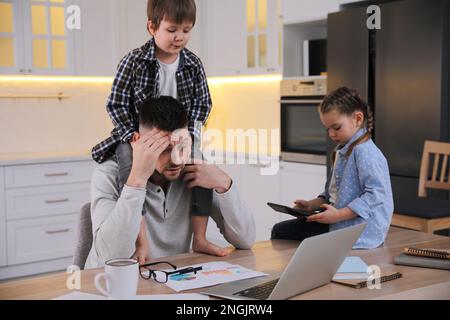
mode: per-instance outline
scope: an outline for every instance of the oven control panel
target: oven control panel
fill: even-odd
[[[285,79],[281,81],[280,94],[281,97],[292,96],[326,96],[327,90],[326,79]]]

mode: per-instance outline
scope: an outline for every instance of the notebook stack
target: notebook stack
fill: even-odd
[[[347,257],[340,267],[335,275],[332,280],[332,282],[359,289],[364,288],[368,286],[368,279],[370,283],[372,280],[369,279],[368,266],[361,258],[357,257]],[[399,272],[397,272],[390,270],[382,270],[379,276],[379,281],[384,282],[396,279],[401,277],[403,275]]]
[[[450,270],[450,250],[441,249],[423,248],[405,248],[403,253],[398,256],[394,258],[394,263],[400,265],[428,268]]]

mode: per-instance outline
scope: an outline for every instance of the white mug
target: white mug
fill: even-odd
[[[131,259],[127,259],[116,259],[110,260],[105,263],[105,273],[100,273],[95,276],[94,283],[98,291],[109,298],[116,299],[134,299],[137,293],[139,274],[139,266],[138,261]],[[106,291],[100,284],[100,279],[103,277],[106,283]]]

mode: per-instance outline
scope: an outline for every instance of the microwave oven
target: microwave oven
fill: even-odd
[[[312,40],[303,40],[303,72],[304,76],[322,76],[326,75],[327,71],[327,39],[316,39]]]

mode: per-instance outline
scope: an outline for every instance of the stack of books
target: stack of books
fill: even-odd
[[[450,270],[450,250],[443,249],[423,248],[413,248],[409,247],[404,249],[404,252],[398,256],[394,258],[394,263],[400,265],[412,266],[419,267],[439,269]]]

